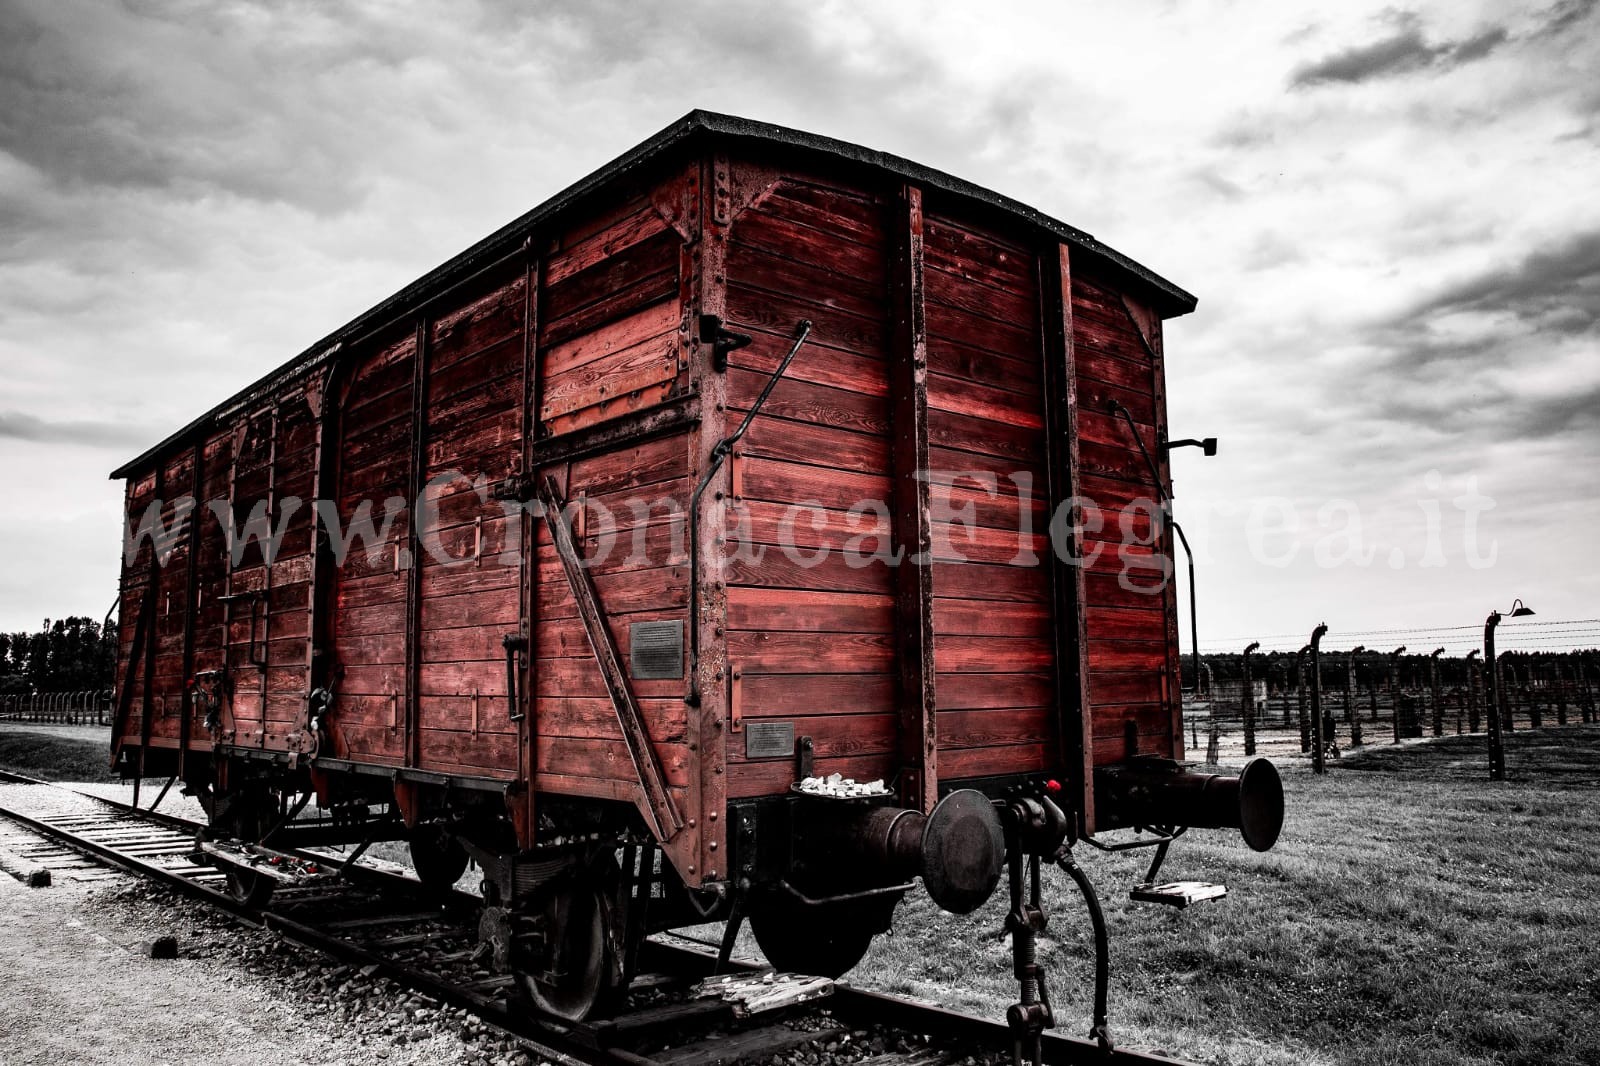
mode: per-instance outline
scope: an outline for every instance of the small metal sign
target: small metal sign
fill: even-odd
[[[746,758],[769,758],[792,757],[794,753],[795,734],[793,721],[778,721],[745,720],[744,729],[746,741],[745,752]]]
[[[631,675],[636,679],[675,679],[683,677],[683,624],[681,620],[634,622],[630,627],[629,639]]]

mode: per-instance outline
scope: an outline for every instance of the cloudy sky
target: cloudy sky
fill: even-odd
[[[1223,3],[871,5],[773,0],[743,14],[698,4],[365,4],[0,0],[0,626],[11,630],[67,613],[103,614],[116,593],[121,492],[107,471],[402,285],[696,106],[786,124],[898,153],[1009,194],[1092,233],[1199,295],[1200,311],[1166,326],[1173,435],[1221,437],[1221,454],[1174,453],[1178,509],[1199,555],[1202,643],[1221,648],[1254,637],[1296,647],[1320,620],[1340,635],[1472,625],[1520,595],[1548,622],[1600,618],[1600,465],[1600,16],[1594,3]],[[1523,642],[1592,641],[1600,623],[1521,629]]]

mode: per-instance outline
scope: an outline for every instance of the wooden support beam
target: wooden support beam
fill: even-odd
[[[1069,514],[1060,515],[1069,525],[1062,529],[1052,524],[1048,560],[1053,609],[1054,711],[1061,763],[1070,776],[1069,793],[1078,809],[1079,831],[1086,836],[1094,831],[1093,758],[1093,720],[1089,701],[1086,617],[1086,575],[1083,563],[1082,516],[1074,506]],[[1070,246],[1057,242],[1041,256],[1039,267],[1045,381],[1043,414],[1046,443],[1046,499],[1051,517],[1077,493],[1079,483],[1078,395],[1072,308]],[[1070,541],[1059,542],[1070,530]]]
[[[184,777],[186,769],[194,702],[196,693],[193,682],[197,615],[198,569],[202,509],[204,505],[204,464],[205,440],[202,435],[193,447],[191,480],[194,505],[189,522],[187,545],[188,549],[181,676],[183,688],[180,713],[178,760],[178,776]]]
[[[157,646],[159,642],[155,634],[157,603],[159,597],[162,570],[161,553],[162,546],[152,534],[151,555],[142,614],[147,621],[142,683],[142,705],[139,753],[133,800],[133,804],[137,807],[139,791],[146,766],[146,753],[150,743],[152,722],[153,684]],[[165,460],[157,462],[154,475],[153,500],[158,509],[157,518],[164,527],[162,499],[165,489]]]
[[[888,373],[890,401],[893,551],[900,560],[895,572],[902,804],[925,813],[931,812],[938,799],[938,743],[936,718],[930,500],[927,378],[928,374],[924,284],[922,191],[917,186],[905,185],[894,205],[890,255],[891,347]]]
[[[428,319],[420,315],[416,323],[413,356],[411,451],[409,466],[408,533],[409,568],[406,586],[405,687],[403,741],[403,764],[412,768],[420,764],[420,701],[423,532],[419,514],[427,457]]]
[[[537,841],[536,793],[532,781],[537,763],[538,734],[535,701],[536,664],[531,641],[538,624],[535,524],[525,510],[519,516],[518,531],[520,540],[519,633],[528,640],[527,669],[521,674],[520,697],[523,703],[517,707],[518,759],[518,781],[527,784],[513,817],[521,846],[531,849]],[[542,389],[538,358],[539,300],[543,271],[531,237],[524,241],[525,256],[522,352],[521,469],[525,478],[531,478],[536,468],[534,457],[539,426],[538,415]]]
[[[669,401],[664,404],[629,413],[554,437],[533,440],[524,469],[532,470],[558,462],[567,462],[637,444],[643,441],[691,429],[698,420],[701,404],[698,395],[690,394]]]
[[[331,619],[333,614],[336,566],[327,528],[317,515],[312,523],[312,561],[311,580],[307,600],[308,624],[305,657],[308,694],[320,687],[327,687],[329,658],[322,650],[332,647]],[[316,429],[313,478],[316,500],[336,500],[343,429],[342,410],[346,379],[354,361],[347,350],[340,350],[324,373],[315,392],[308,391],[308,399],[315,395]]]
[[[267,468],[268,480],[266,500],[267,540],[257,542],[263,560],[263,583],[259,601],[262,618],[261,657],[258,663],[259,701],[260,715],[259,748],[267,748],[268,721],[267,708],[270,694],[269,671],[272,624],[272,597],[275,552],[270,552],[269,545],[274,542],[270,534],[277,524],[279,439],[280,425],[280,400],[275,398],[270,407],[270,413]],[[252,614],[252,637],[254,624],[254,614]]]
[[[630,685],[590,573],[583,565],[574,537],[567,523],[564,500],[554,478],[546,477],[539,486],[539,500],[578,611],[618,721],[645,798],[645,812],[659,840],[668,840],[683,828],[682,818],[668,790],[664,772],[646,727],[643,714]]]
[[[691,773],[689,807],[702,813],[697,836],[683,847],[662,849],[689,885],[697,887],[732,878],[728,863],[726,755],[731,696],[731,672],[739,664],[729,661],[726,640],[729,563],[725,546],[732,470],[726,462],[707,487],[698,514],[691,517],[701,549],[697,573],[691,573],[696,617],[688,627],[694,635],[694,665],[698,702],[687,707],[687,734],[695,765]],[[700,396],[701,420],[689,433],[689,481],[696,484],[710,467],[715,448],[729,431],[727,372],[718,369],[714,335],[700,335],[701,316],[727,317],[727,254],[731,223],[731,161],[725,153],[705,155],[684,175],[695,204],[692,242],[683,245],[680,262],[680,339],[692,391]]]

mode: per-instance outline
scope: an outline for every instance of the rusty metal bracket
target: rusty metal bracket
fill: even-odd
[[[509,721],[520,722],[525,716],[519,705],[517,679],[520,654],[528,650],[530,643],[526,634],[521,631],[503,634],[502,645],[505,653],[508,712]],[[474,692],[474,724],[476,728],[477,700]]]
[[[751,335],[728,330],[719,315],[701,314],[698,323],[698,330],[701,341],[712,345],[712,366],[719,373],[727,370],[729,353],[747,346],[754,342]]]
[[[565,503],[554,479],[547,477],[538,488],[544,515],[615,712],[646,801],[644,805],[657,837],[663,840],[670,839],[683,828],[683,820],[667,788],[664,771],[648,733],[640,707],[629,684],[589,570],[584,567],[566,517]]]
[[[491,499],[498,501],[526,502],[535,495],[535,480],[521,472],[515,472],[504,479],[493,484],[490,488]]]
[[[797,323],[794,342],[774,371],[734,432],[713,447],[705,471],[691,494],[687,518],[690,574],[688,611],[689,627],[688,653],[689,657],[689,681],[684,701],[693,707],[700,704],[700,694],[698,673],[699,647],[699,604],[698,599],[700,546],[698,532],[700,501],[706,489],[736,447],[809,336],[813,325],[810,319],[802,319]]]
[[[810,735],[798,737],[795,744],[795,778],[796,782],[815,776],[814,763],[814,742]]]

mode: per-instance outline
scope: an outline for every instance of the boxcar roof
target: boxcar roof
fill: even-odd
[[[131,476],[172,448],[205,430],[220,416],[257,401],[287,381],[324,363],[347,341],[359,338],[515,251],[532,231],[611,183],[697,141],[711,139],[778,145],[835,161],[845,161],[884,172],[898,178],[1003,212],[1067,241],[1149,288],[1161,313],[1168,318],[1195,310],[1196,297],[1088,234],[1010,198],[945,173],[890,154],[827,137],[714,112],[695,110],[353,319],[287,362],[111,473],[113,480]]]

